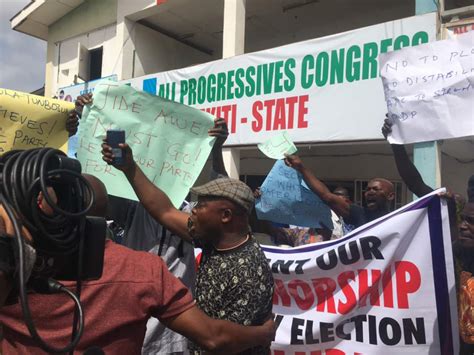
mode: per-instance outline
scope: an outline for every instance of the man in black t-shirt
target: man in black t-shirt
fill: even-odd
[[[390,181],[382,178],[375,178],[369,181],[367,188],[364,194],[366,203],[366,207],[361,207],[351,203],[343,197],[330,191],[325,184],[315,177],[313,173],[305,167],[300,157],[293,155],[288,155],[285,160],[286,165],[293,168],[301,173],[306,183],[314,193],[318,195],[335,213],[343,218],[344,222],[356,228],[386,214],[390,211],[390,205],[395,196],[393,185]]]
[[[349,204],[349,214],[344,218],[347,223],[357,227],[376,219],[390,212],[390,205],[395,196],[393,184],[388,180],[381,178],[375,178],[369,181],[364,195],[366,206],[362,207],[354,204]]]

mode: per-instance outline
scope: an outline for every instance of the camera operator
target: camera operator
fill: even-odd
[[[185,336],[209,351],[226,351],[230,353],[239,352],[258,345],[268,346],[273,339],[275,332],[273,320],[269,320],[262,326],[248,327],[208,317],[196,307],[190,291],[169,272],[161,258],[145,252],[137,252],[116,244],[106,240],[103,273],[101,279],[83,282],[81,298],[85,314],[85,331],[75,351],[80,352],[99,347],[106,353],[140,354],[145,333],[147,320],[152,316],[157,318],[169,328]],[[29,294],[29,299],[32,313],[38,332],[46,342],[56,347],[63,346],[70,340],[71,324],[74,312],[74,303],[62,294]],[[4,338],[0,346],[4,355],[21,353],[36,354],[44,353],[31,338],[27,328],[23,321],[21,308],[18,304],[4,306],[0,311],[0,322],[4,327]],[[101,181],[91,176],[86,177],[91,184],[96,197],[92,210],[96,214],[103,214],[107,193]],[[38,206],[48,214],[48,204],[38,195]],[[5,230],[9,235],[9,219],[0,214],[1,219],[6,226]],[[74,288],[74,282],[62,282],[68,288]],[[25,229],[25,236],[30,239]]]

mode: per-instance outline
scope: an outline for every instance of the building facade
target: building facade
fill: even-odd
[[[256,144],[280,130],[287,129],[308,166],[331,187],[342,185],[350,190],[355,201],[361,202],[366,182],[376,176],[388,178],[396,184],[397,199],[395,208],[412,198],[399,177],[389,146],[380,133],[386,109],[381,81],[378,76],[377,57],[379,53],[449,37],[473,29],[474,9],[467,0],[399,0],[331,0],[199,0],[34,0],[10,20],[14,29],[47,41],[47,54],[45,94],[72,100],[79,94],[92,91],[97,79],[107,77],[127,82],[140,89],[203,109],[228,119],[231,134],[224,153],[227,169],[233,177],[239,176],[253,187],[261,183],[273,164],[258,151]],[[426,182],[434,187],[447,186],[465,196],[467,178],[474,173],[474,137],[416,144],[408,149]]]

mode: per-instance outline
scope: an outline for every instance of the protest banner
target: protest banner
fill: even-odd
[[[437,191],[418,200],[390,214],[359,228],[341,239],[288,249],[268,246],[262,247],[270,264],[275,281],[275,291],[273,299],[273,311],[276,316],[277,333],[272,348],[272,355],[417,354],[459,354],[456,297],[449,222],[446,202],[436,195]]]
[[[444,32],[446,33],[446,37],[450,39],[456,38],[459,34],[460,35],[467,33],[471,31],[474,31],[474,24],[472,19],[466,19],[464,20],[458,21],[456,25],[456,23],[451,23],[445,24],[446,27]]]
[[[289,137],[287,131],[282,131],[284,132],[278,133],[266,141],[262,143],[258,144],[258,149],[268,157],[274,159],[281,159],[285,158],[285,154],[292,154],[296,153],[297,149],[294,144]]]
[[[403,144],[469,136],[474,136],[474,108],[472,104],[474,97],[474,32],[469,32],[452,39],[436,42],[381,55],[380,59],[381,67],[381,75],[384,87],[389,117],[393,121],[392,134],[387,138],[391,144]]]
[[[133,150],[136,163],[153,183],[167,193],[174,206],[179,207],[200,173],[211,151],[215,138],[209,137],[208,131],[213,125],[213,117],[206,113],[144,92],[140,92],[129,86],[105,80],[95,88],[93,105],[85,109],[78,133],[79,137],[77,156],[83,166],[83,172],[97,176],[106,184],[109,194],[125,198],[137,200],[136,195],[123,173],[102,161],[101,145],[108,129],[123,129],[126,133],[126,141]]]
[[[26,149],[50,147],[60,149],[67,153],[67,146],[68,134],[66,130],[66,121],[69,111],[74,110],[74,104],[63,101],[47,98],[17,91],[0,88],[0,154],[15,149]]]
[[[286,166],[283,160],[277,160],[261,187],[262,196],[257,200],[255,208],[259,219],[280,223],[305,227],[333,229],[330,209],[320,198],[303,185],[303,177],[295,170]]]
[[[276,133],[286,130],[294,143],[383,139],[380,132],[381,120],[386,112],[383,89],[379,77],[378,54],[436,40],[436,12],[374,25],[324,37],[318,38],[193,66],[124,80],[135,88],[200,109],[227,120],[230,134],[225,146],[257,144],[268,139]],[[69,95],[70,89],[64,88],[65,95]]]

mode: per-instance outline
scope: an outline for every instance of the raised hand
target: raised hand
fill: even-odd
[[[216,141],[214,145],[214,148],[221,148],[225,142],[229,134],[228,128],[225,119],[221,118],[216,118],[214,122],[214,127],[209,130],[208,132],[209,136],[214,137],[216,137]]]
[[[113,162],[114,157],[112,149],[107,143],[105,138],[102,145],[102,158],[107,164],[112,165],[116,168],[126,173],[131,172],[135,167],[135,162],[134,162],[132,149],[130,148],[128,144],[124,143],[125,144],[119,144],[120,149],[121,148],[124,155],[124,165],[114,165]]]
[[[388,114],[386,114],[386,118],[384,121],[384,123],[381,130],[382,130],[382,133],[384,136],[386,140],[389,134],[390,135],[392,132],[392,128],[393,124],[389,118],[388,120]]]
[[[291,155],[285,154],[285,159],[284,161],[287,166],[292,168],[298,171],[301,171],[304,167],[303,163],[300,157],[296,155]]]

